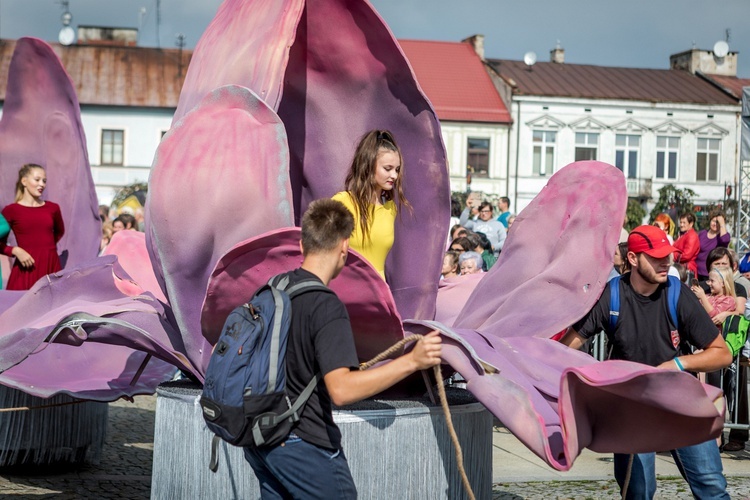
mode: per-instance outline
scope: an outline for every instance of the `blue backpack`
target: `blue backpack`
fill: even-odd
[[[667,285],[667,297],[670,317],[675,328],[679,330],[677,311],[677,305],[682,287],[680,281],[677,277],[669,275]],[[620,294],[619,285],[621,276],[616,276],[609,281],[610,289],[610,295],[609,320],[610,330],[614,331],[619,316],[620,302]]]
[[[283,275],[273,278],[256,292],[249,302],[234,309],[227,317],[218,341],[213,350],[206,373],[204,387],[200,402],[206,425],[214,434],[210,469],[215,471],[218,465],[218,439],[220,438],[233,445],[257,447],[277,445],[286,438],[299,418],[299,414],[321,377],[317,373],[293,403],[286,392],[286,366],[285,361],[287,342],[291,321],[291,298],[313,290],[328,293],[334,293],[318,281],[308,280],[289,286],[289,278]]]

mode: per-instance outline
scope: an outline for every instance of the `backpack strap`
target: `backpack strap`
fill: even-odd
[[[218,469],[219,461],[219,451],[218,449],[221,438],[218,435],[214,434],[211,445],[211,453],[209,467],[210,470],[215,473]]]
[[[269,413],[258,415],[254,420],[252,428],[253,438],[256,446],[262,446],[265,442],[261,430],[261,426],[266,427],[273,427],[291,417],[295,423],[299,420],[298,412],[304,405],[310,397],[321,378],[320,373],[317,373],[308,384],[288,410],[281,414]]]
[[[314,279],[309,279],[301,281],[290,286],[290,281],[288,275],[282,274],[271,278],[267,284],[269,286],[285,292],[289,297],[291,299],[309,291],[315,290],[332,293],[334,292],[319,281]]]
[[[609,315],[609,322],[610,330],[614,331],[619,317],[620,301],[620,293],[619,284],[622,276],[616,276],[609,281],[610,292]]]
[[[267,284],[267,287],[262,287],[261,291],[267,288],[271,291],[275,306],[274,317],[281,319],[284,315],[284,303],[280,292],[286,293],[290,300],[295,297],[305,292],[315,290],[333,293],[329,288],[325,286],[317,280],[306,280],[289,286],[289,277],[285,274],[272,277]],[[282,321],[273,321],[273,328],[271,334],[270,356],[269,361],[268,383],[266,393],[268,394],[275,391],[279,368],[279,359],[278,355]]]
[[[270,290],[273,296],[275,307],[273,326],[271,337],[268,380],[266,395],[275,391],[278,374],[279,348],[282,321],[284,310],[284,302],[278,289],[270,286]]]
[[[682,287],[681,281],[676,276],[668,275],[667,288],[667,296],[670,318],[676,329],[679,329],[677,310],[677,305]],[[622,276],[617,276],[609,280],[610,290],[609,325],[611,330],[615,329],[619,317],[620,301],[620,289],[619,284]]]
[[[682,286],[682,282],[676,277],[668,274],[667,293],[669,312],[673,324],[679,331],[679,327],[677,311],[677,306]]]

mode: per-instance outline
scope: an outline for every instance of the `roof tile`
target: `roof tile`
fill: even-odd
[[[420,85],[432,104],[440,120],[499,123],[511,124],[510,114],[498,93],[483,63],[469,43],[404,40],[398,40],[409,61]]]

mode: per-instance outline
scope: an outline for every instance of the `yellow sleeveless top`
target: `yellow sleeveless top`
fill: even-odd
[[[378,272],[385,281],[385,275],[384,270],[386,258],[394,242],[394,227],[397,210],[394,201],[389,201],[382,205],[375,205],[374,210],[374,216],[370,228],[369,239],[365,241],[360,227],[358,211],[356,205],[349,192],[343,191],[336,194],[331,198],[344,204],[353,215],[355,221],[353,234],[350,239],[350,247],[364,257]]]

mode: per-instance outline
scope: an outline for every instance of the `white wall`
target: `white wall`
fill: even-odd
[[[740,106],[655,103],[606,100],[529,97],[516,97],[512,105],[512,116],[515,121],[511,141],[511,200],[517,199],[515,212],[522,210],[543,187],[549,177],[532,174],[533,150],[532,134],[534,129],[557,130],[554,171],[574,161],[576,132],[593,132],[599,134],[598,160],[615,165],[615,138],[617,134],[639,135],[641,139],[639,151],[637,178],[652,181],[652,199],[650,205],[658,199],[658,189],[670,183],[680,188],[690,188],[697,192],[696,204],[719,201],[724,197],[724,183],[738,183],[739,162],[738,143]],[[721,138],[719,175],[716,182],[696,181],[696,150],[699,137]],[[677,175],[677,180],[655,180],[656,164],[656,135],[665,135],[680,138]],[[514,187],[516,169],[518,174],[517,191]]]
[[[447,154],[451,188],[452,191],[466,191],[466,175],[468,138],[486,138],[490,140],[489,177],[483,178],[473,176],[470,190],[503,196],[507,193],[507,165],[509,126],[500,124],[487,124],[467,122],[455,122],[441,121],[442,134]]]
[[[152,108],[131,108],[92,106],[82,106],[81,115],[93,177],[100,204],[109,204],[120,187],[131,183],[147,181],[154,156],[163,132],[170,128],[174,109]],[[124,166],[101,166],[101,134],[104,129],[124,130]]]

